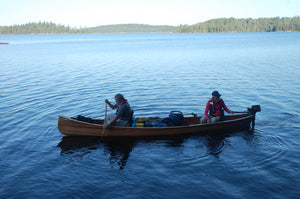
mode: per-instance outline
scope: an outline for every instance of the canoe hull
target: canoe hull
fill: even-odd
[[[162,127],[115,127],[103,128],[103,120],[98,120],[95,124],[79,121],[74,118],[71,118],[63,116],[59,116],[58,123],[58,128],[61,133],[65,135],[73,135],[89,136],[112,137],[138,137],[161,136],[186,135],[189,134],[200,134],[215,133],[249,130],[251,122],[255,121],[255,115],[242,114],[240,115],[230,116],[226,116],[225,121],[215,123],[211,124],[200,124],[200,117],[185,118],[190,125],[186,126]]]

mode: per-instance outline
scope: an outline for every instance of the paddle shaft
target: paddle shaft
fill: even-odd
[[[103,128],[102,135],[104,135],[105,131],[105,127],[107,116],[107,104],[106,102],[105,111],[105,116],[103,124]]]

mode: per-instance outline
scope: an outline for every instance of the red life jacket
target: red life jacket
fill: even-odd
[[[224,111],[222,101],[220,98],[218,102],[215,102],[212,97],[209,101],[210,103],[210,111],[209,111],[211,116],[222,116],[222,112],[223,114],[224,116]]]

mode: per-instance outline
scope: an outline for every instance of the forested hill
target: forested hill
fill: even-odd
[[[285,17],[283,18],[278,17],[274,18],[264,18],[254,19],[250,18],[246,19],[224,18],[210,20],[205,22],[198,23],[193,25],[167,26],[158,25],[158,26],[139,24],[130,24],[108,25],[100,26],[89,28],[79,28],[81,29],[72,28],[69,26],[59,25],[49,22],[29,23],[22,25],[4,26],[0,27],[0,34],[67,34],[90,33],[133,33],[156,32],[165,32],[188,33],[193,33],[200,32],[198,33],[219,32],[263,32],[294,31],[300,31],[300,17],[287,18]]]
[[[281,18],[278,17],[274,18],[264,18],[254,19],[250,18],[246,19],[224,18],[210,20],[202,23],[198,23],[194,25],[181,25],[177,28],[176,32],[183,33],[200,32],[198,33],[219,32],[277,32],[296,31],[300,31],[300,17],[286,18],[287,17]]]
[[[0,27],[0,34],[70,34],[83,33],[87,33],[87,29],[81,29],[71,28],[70,26],[58,25],[54,24],[56,23],[46,22],[40,22],[38,23],[29,23],[21,25],[5,26]]]
[[[154,26],[156,25],[137,24],[121,24],[117,25],[105,25],[92,28],[88,28],[88,32],[93,33],[141,33],[162,32],[173,32],[177,30],[177,27],[175,26],[159,25]]]

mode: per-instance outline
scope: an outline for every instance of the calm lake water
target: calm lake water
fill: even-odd
[[[76,35],[0,35],[0,42],[9,42],[9,45],[0,45],[0,177],[0,198],[248,198],[297,198],[300,194],[300,99],[300,33],[235,33],[203,34],[98,34]],[[144,140],[121,139],[104,141],[97,138],[82,137],[78,138],[62,136],[57,128],[58,115],[75,116],[79,114],[89,117],[103,118],[105,111],[105,99],[113,100],[116,93],[123,93],[135,111],[136,117],[145,116],[155,116],[166,117],[170,111],[176,110],[185,113],[203,114],[206,102],[210,98],[212,90],[218,90],[229,108],[236,111],[243,111],[252,105],[260,104],[263,112],[257,113],[255,129],[253,133],[243,132],[215,135],[202,135],[179,138]]]

